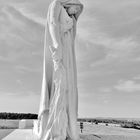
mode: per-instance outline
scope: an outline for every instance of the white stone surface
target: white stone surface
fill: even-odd
[[[29,119],[24,119],[20,121],[19,122],[19,129],[33,128],[33,120]]]
[[[39,136],[42,140],[53,139],[62,140],[66,139],[66,135],[72,139],[75,140],[79,139],[79,135],[78,135],[76,123],[77,123],[78,109],[78,100],[77,77],[76,59],[75,52],[75,46],[76,26],[77,20],[82,11],[82,3],[78,0],[53,0],[48,9],[46,26],[45,35],[44,53],[43,72],[42,88],[40,104],[38,116],[39,120]],[[73,15],[69,16],[70,13],[65,9],[64,5],[70,5],[81,6],[78,8],[76,7]]]
[[[14,131],[4,138],[2,139],[5,140],[37,140],[33,137],[32,130],[24,130],[18,129]]]
[[[38,133],[38,120],[33,120],[33,131],[34,135],[37,135]]]
[[[87,129],[88,130],[84,130],[82,134],[80,134],[80,140],[140,140],[140,131],[138,130],[131,129],[127,129],[116,127],[108,127],[100,125],[88,125],[88,127],[84,129]],[[33,131],[30,129],[26,130],[22,129],[17,129],[2,139],[3,140],[37,140],[33,135]],[[0,129],[0,136],[2,131]]]

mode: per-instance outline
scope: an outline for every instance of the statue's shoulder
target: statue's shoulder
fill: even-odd
[[[56,0],[53,0],[50,5],[56,6],[60,6],[61,5],[60,1]]]
[[[47,17],[49,17],[51,21],[57,20],[61,11],[62,6],[59,0],[53,0],[50,4],[48,9],[49,13],[48,11],[49,15],[48,13],[49,16]]]
[[[54,0],[50,3],[49,8],[50,10],[59,12],[62,6],[59,0]]]

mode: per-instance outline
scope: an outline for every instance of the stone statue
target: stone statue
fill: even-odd
[[[51,2],[51,3],[48,9],[47,20],[45,34],[44,53],[43,76],[41,96],[40,102],[40,106],[38,116],[38,129],[36,134],[39,140],[80,140],[79,135],[77,129],[78,105],[78,100],[77,77],[76,63],[75,52],[75,44],[74,46],[76,31],[76,26],[77,20],[83,9],[83,5],[81,4],[79,0],[55,0]]]

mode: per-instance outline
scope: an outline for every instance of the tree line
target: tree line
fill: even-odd
[[[38,115],[37,114],[25,113],[13,113],[1,112],[0,115],[0,119],[11,119],[16,120],[19,119],[17,120],[24,119],[37,119]]]

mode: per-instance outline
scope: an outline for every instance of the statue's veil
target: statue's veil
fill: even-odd
[[[79,0],[53,0],[53,1],[50,5],[48,9],[47,18],[45,26],[45,32],[44,45],[43,68],[43,75],[42,84],[41,95],[39,108],[38,117],[38,122],[39,126],[41,121],[41,123],[44,123],[40,120],[45,116],[45,120],[46,122],[43,124],[40,125],[42,125],[47,124],[47,121],[49,114],[50,105],[51,99],[51,95],[53,94],[54,90],[52,84],[54,82],[53,79],[53,71],[54,73],[53,64],[52,53],[50,49],[50,46],[54,45],[54,43],[51,36],[49,29],[49,26],[52,21],[49,20],[53,20],[53,17],[50,17],[50,13],[55,9],[51,8],[54,6],[55,2],[56,2],[60,3],[60,7],[62,5],[70,4],[75,5],[81,5],[82,10],[83,9],[83,5],[81,4]],[[44,131],[43,133],[45,133],[45,131],[46,130],[41,130]],[[44,128],[46,127],[44,126],[43,126]]]
[[[53,71],[52,64],[53,66],[52,61],[51,54],[49,49],[49,45],[51,45],[53,43],[49,32],[49,27],[48,22],[51,22],[48,20],[50,20],[49,16],[51,8],[50,7],[48,8],[47,21],[45,29],[44,47],[44,53],[43,70],[43,74],[42,87],[40,103],[39,111],[38,116],[41,116],[42,112],[47,111],[45,110],[49,110],[49,99],[51,92],[51,88],[52,72]],[[80,2],[79,0],[56,0],[54,1],[59,2],[63,5],[70,4],[75,4],[73,5],[77,4],[82,6],[80,7],[83,8],[83,6]]]

